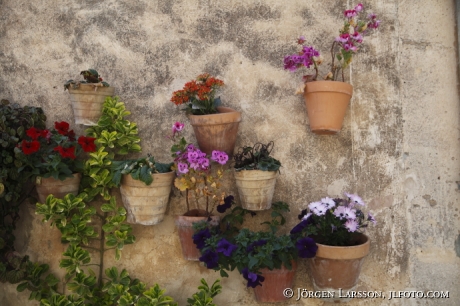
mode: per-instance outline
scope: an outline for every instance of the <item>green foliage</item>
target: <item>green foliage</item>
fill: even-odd
[[[206,281],[202,277],[201,282],[202,285],[198,286],[199,291],[191,296],[193,297],[187,299],[187,306],[216,306],[213,302],[213,298],[222,291],[222,287],[218,278],[210,288]]]
[[[24,139],[26,130],[33,126],[40,128],[45,128],[46,116],[41,108],[26,106],[23,107],[16,103],[12,104],[7,100],[2,99],[0,105],[0,238],[0,281],[7,280],[1,276],[3,272],[7,273],[12,270],[11,276],[18,280],[22,272],[14,272],[18,268],[12,265],[6,257],[11,255],[14,250],[14,242],[15,238],[13,234],[16,222],[19,217],[19,209],[21,204],[29,195],[33,188],[33,183],[29,180],[33,174],[31,171],[18,171],[23,165],[18,155],[21,151],[18,147],[19,143]],[[14,255],[22,260],[22,256]]]
[[[143,157],[138,159],[134,159],[119,161],[113,161],[111,170],[113,171],[113,176],[112,180],[118,187],[119,185],[123,174],[131,174],[132,179],[143,181],[146,185],[150,185],[153,181],[152,174],[157,173],[166,173],[172,171],[171,167],[174,163],[164,164],[155,162],[154,157],[150,155],[147,157]]]
[[[251,170],[274,171],[278,171],[282,164],[278,160],[270,156],[272,150],[274,145],[273,140],[267,144],[257,143],[252,146],[240,147],[238,151],[234,156],[235,163],[234,167],[236,171],[245,170]]]
[[[100,86],[109,87],[110,85],[101,78],[98,73],[95,69],[89,69],[87,70],[79,72],[81,73],[79,74],[83,76],[84,80],[80,81],[75,81],[72,79],[68,80],[64,85],[64,90],[70,89],[71,84],[73,89],[74,89],[78,88],[80,83],[89,84],[100,84]]]

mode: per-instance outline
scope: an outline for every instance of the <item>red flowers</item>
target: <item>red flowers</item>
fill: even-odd
[[[97,138],[81,136],[78,139],[78,144],[80,144],[80,145],[85,152],[95,152],[96,150],[96,146],[94,142],[96,139]]]
[[[41,136],[41,132],[40,130],[35,128],[36,127],[33,127],[29,128],[26,132],[27,136],[28,136],[34,140],[36,140]]]
[[[36,152],[40,149],[40,142],[36,140],[34,140],[30,142],[23,140],[22,145],[21,147],[24,154],[29,155]]]
[[[207,100],[213,98],[215,90],[219,87],[223,86],[224,82],[211,76],[211,75],[206,73],[198,76],[197,79],[186,83],[183,89],[173,92],[173,95],[170,101],[177,105],[180,105],[189,102],[193,100]]]
[[[61,146],[58,146],[53,149],[54,151],[58,151],[63,158],[67,158],[74,159],[76,158],[75,153],[75,147],[73,147],[65,148]]]
[[[64,121],[60,122],[55,122],[55,128],[58,132],[60,134],[66,136],[69,131],[69,123],[68,123]]]

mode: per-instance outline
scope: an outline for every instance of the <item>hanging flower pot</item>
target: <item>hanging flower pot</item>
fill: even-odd
[[[239,123],[241,120],[241,113],[230,108],[226,107],[217,107],[218,114],[200,115],[189,115],[189,119],[194,131],[200,150],[207,154],[211,154],[213,150],[224,151],[230,156],[233,155],[233,152],[236,141]]]
[[[262,276],[266,277],[261,286],[255,286],[254,291],[257,302],[277,302],[286,301],[287,299],[283,294],[283,290],[287,288],[292,288],[295,274],[297,268],[297,264],[294,260],[292,263],[292,269],[290,270],[283,266],[279,269],[275,269],[271,270],[265,268],[260,271]]]
[[[334,134],[338,133],[341,130],[344,117],[349,103],[352,96],[353,89],[352,85],[343,82],[331,81],[314,81],[306,83],[304,94],[308,117],[311,131],[319,135]]]
[[[354,238],[354,246],[346,246],[342,247],[325,245],[317,243],[318,249],[315,257],[308,260],[313,284],[314,290],[319,291],[335,291],[334,297],[323,299],[332,302],[347,302],[352,298],[347,296],[348,291],[355,291],[362,265],[364,261],[364,257],[368,255],[370,246],[370,242],[368,236],[358,232]]]
[[[200,250],[196,246],[193,241],[192,237],[194,233],[193,224],[194,223],[207,220],[211,217],[210,225],[215,226],[219,225],[220,217],[218,216],[214,216],[206,217],[206,210],[196,209],[192,209],[185,214],[180,216],[175,216],[175,223],[177,227],[181,246],[182,251],[184,259],[194,261],[198,261],[201,255]]]
[[[271,208],[275,185],[276,181],[277,171],[247,170],[241,170],[239,171],[234,171],[234,174],[239,195],[242,207],[249,210],[255,211],[266,210]]]
[[[40,203],[45,203],[47,197],[51,194],[58,198],[62,199],[66,195],[70,193],[77,195],[79,190],[79,186],[81,178],[81,173],[74,173],[72,177],[68,177],[63,180],[56,179],[52,177],[46,178],[40,177],[36,179],[36,190],[38,195],[38,199]]]
[[[133,179],[131,175],[127,174],[123,175],[122,181],[120,187],[120,191],[123,203],[128,213],[127,220],[129,223],[133,223],[145,225],[153,225],[161,222],[164,218],[175,173],[171,171],[166,173],[156,173],[152,174],[153,181],[150,185],[146,185],[143,181]]]

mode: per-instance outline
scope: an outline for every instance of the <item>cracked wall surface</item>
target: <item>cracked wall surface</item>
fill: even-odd
[[[382,23],[376,34],[367,38],[345,78],[354,86],[354,93],[340,133],[334,136],[317,136],[310,132],[303,97],[294,94],[301,81],[302,73],[291,73],[283,69],[283,56],[297,51],[296,39],[300,35],[322,52],[325,62],[329,62],[329,48],[343,21],[342,12],[357,3],[334,0],[313,1],[241,0],[142,0],[63,1],[51,0],[0,0],[0,97],[20,104],[43,107],[50,125],[55,121],[74,122],[69,95],[63,91],[63,83],[87,68],[96,68],[133,114],[127,119],[138,123],[143,154],[151,153],[160,161],[169,161],[169,144],[165,138],[175,120],[188,122],[184,114],[169,101],[171,94],[197,75],[207,71],[225,81],[225,86],[221,92],[223,104],[243,112],[236,146],[274,140],[275,144],[273,155],[282,162],[281,174],[278,178],[274,198],[292,204],[287,228],[295,224],[298,212],[311,202],[326,196],[339,196],[345,191],[357,193],[366,201],[377,218],[378,225],[366,231],[371,238],[371,252],[364,265],[358,290],[384,291],[396,290],[450,290],[450,298],[442,300],[354,300],[349,305],[457,305],[460,299],[459,284],[460,263],[458,242],[460,219],[459,205],[460,153],[459,113],[455,8],[453,1],[437,0],[371,0],[363,2],[367,10],[377,13]],[[124,247],[122,260],[116,264],[111,255],[107,255],[107,267],[114,263],[149,285],[157,283],[182,306],[195,290],[202,276],[212,283],[219,275],[195,262],[183,260],[173,217],[185,212],[184,199],[176,190],[172,196],[165,220],[156,226],[133,225],[137,243]],[[31,204],[23,206],[17,233],[16,249],[22,254],[29,254],[32,260],[49,264],[54,273],[64,276],[58,264],[65,246],[61,245],[58,231],[41,222]],[[247,289],[243,278],[235,272],[222,280],[223,293],[214,299],[217,305],[256,305],[252,289]],[[14,284],[0,286],[0,305],[36,305],[28,300],[28,293],[16,293]],[[294,287],[312,289],[305,261],[300,261]],[[283,303],[287,305],[323,305],[316,298]],[[232,176],[225,181],[230,192],[237,193]],[[269,212],[262,212],[251,222],[255,224],[269,216]],[[194,141],[191,125],[186,124],[186,137]],[[72,124],[78,135],[85,127]]]

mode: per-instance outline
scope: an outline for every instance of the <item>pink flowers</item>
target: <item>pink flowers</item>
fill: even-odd
[[[182,131],[184,127],[184,124],[180,122],[175,122],[172,127],[173,136],[178,132]]]
[[[228,160],[228,156],[225,152],[213,150],[212,153],[211,159],[214,161],[215,161],[222,165],[225,165]]]

